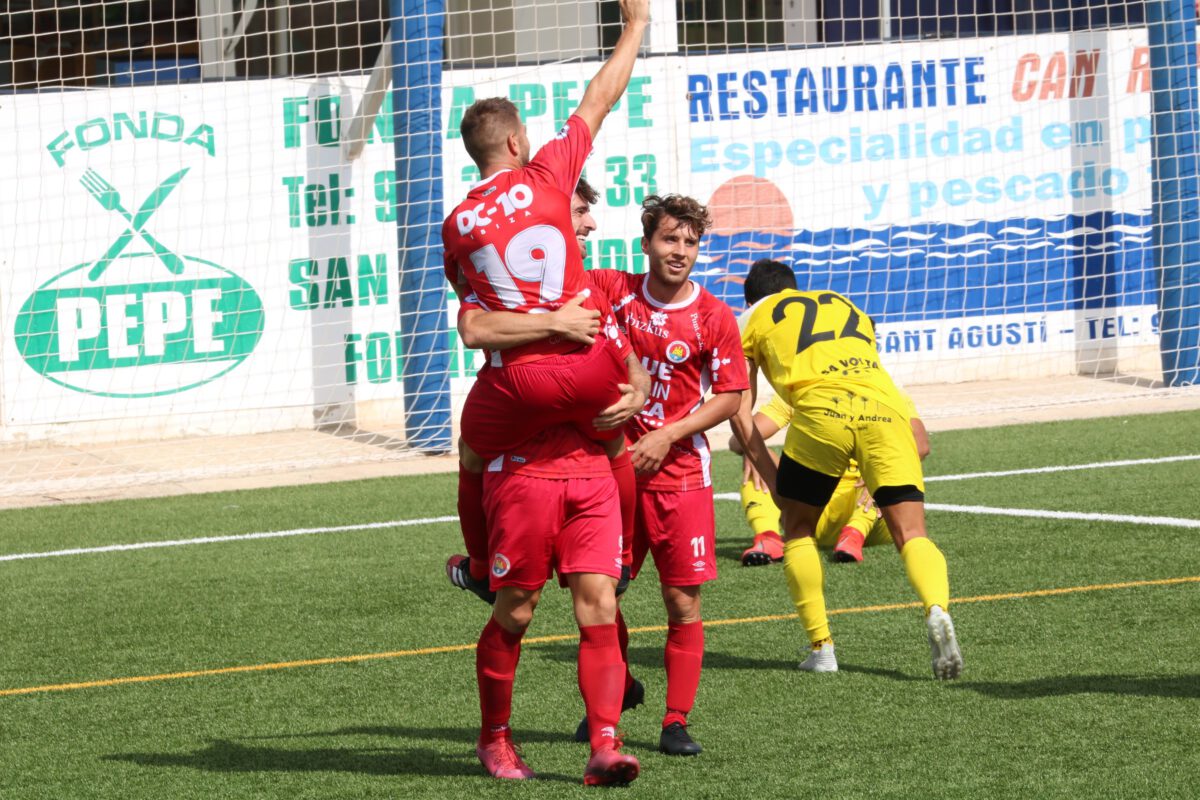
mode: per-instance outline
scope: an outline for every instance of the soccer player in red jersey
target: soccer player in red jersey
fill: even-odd
[[[711,224],[707,209],[690,197],[672,195],[646,197],[642,213],[642,248],[648,259],[648,273],[639,275],[610,270],[592,270],[588,277],[610,299],[617,323],[651,375],[651,394],[642,411],[625,426],[638,484],[632,566],[635,577],[648,551],[654,556],[669,622],[664,661],[667,674],[666,712],[662,724],[660,751],[674,755],[695,755],[702,749],[688,734],[687,719],[697,694],[704,648],[700,585],[716,577],[713,491],[710,470],[711,452],[704,432],[735,414],[748,384],[737,323],[730,308],[688,277],[698,257],[700,239]]]
[[[604,318],[594,306],[585,308],[578,299],[546,315],[486,311],[470,295],[460,305],[458,325],[461,340],[467,347],[500,350],[558,335],[589,344],[602,330],[621,347],[623,343],[606,300],[604,304]],[[494,602],[495,594],[488,585],[487,572],[488,559],[487,526],[483,510],[482,459],[476,458],[468,464],[469,453],[464,455],[459,484],[459,516],[467,555],[453,555],[446,561],[447,576],[453,585],[471,591],[489,603]],[[616,430],[641,409],[649,390],[649,377],[631,350],[625,360],[631,383],[622,387],[622,395],[616,403],[600,413],[593,423],[598,430]],[[613,474],[618,483],[624,541],[631,542],[636,489],[634,471],[629,453],[623,446],[611,463]],[[599,197],[597,191],[582,177],[572,197],[571,212],[576,241],[582,258],[586,256],[586,239],[597,227],[590,210]],[[639,703],[643,687],[632,679],[627,687],[623,709]],[[629,566],[625,563],[617,594],[623,590],[629,579]],[[544,457],[555,457],[553,451]]]
[[[595,721],[590,730],[591,755],[583,776],[586,785],[629,783],[641,769],[635,757],[621,752],[621,742],[616,729],[622,706],[622,678],[626,671],[618,638],[614,586],[622,564],[621,528],[616,485],[603,447],[570,425],[559,425],[489,462],[484,483],[484,502],[489,523],[490,581],[497,594],[491,619],[482,633],[477,650],[477,669],[483,722],[476,753],[496,778],[526,778],[534,775],[514,751],[509,723],[513,682],[519,656],[521,639],[531,620],[545,581],[557,570],[560,584],[569,587],[580,634],[577,669],[580,690],[589,717]]]
[[[447,276],[462,299],[471,294],[483,308],[531,313],[557,310],[585,292],[584,269],[577,248],[571,247],[570,198],[602,122],[626,88],[649,17],[647,0],[620,0],[624,27],[611,55],[589,84],[578,107],[557,136],[530,159],[530,142],[515,106],[507,99],[493,98],[474,103],[464,114],[461,129],[464,144],[483,178],[448,215],[442,229]],[[622,443],[619,430],[598,430],[591,422],[603,410],[634,390],[618,354],[603,336],[586,345],[562,336],[553,336],[491,353],[490,367],[480,372],[466,402],[461,419],[461,482],[478,484],[479,458],[492,459],[551,425],[571,421],[596,439],[609,440],[610,455],[618,454]],[[469,575],[477,581],[484,578],[486,566],[470,560]],[[476,508],[459,509],[465,526],[475,525]],[[465,488],[468,497],[478,494],[478,485]]]

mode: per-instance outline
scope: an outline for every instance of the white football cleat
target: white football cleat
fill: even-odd
[[[931,651],[932,669],[936,678],[945,680],[959,678],[963,665],[963,660],[957,640],[954,626],[949,614],[938,605],[931,608],[926,620]]]
[[[831,642],[826,642],[818,648],[811,649],[806,659],[798,665],[799,670],[822,673],[830,673],[837,672],[838,668],[834,646]]]

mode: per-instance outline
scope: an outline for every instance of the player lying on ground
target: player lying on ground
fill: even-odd
[[[818,549],[831,551],[834,562],[862,562],[863,548],[893,542],[876,504],[866,490],[856,463],[852,460],[818,521],[814,538]],[[743,512],[754,535],[753,545],[742,553],[741,561],[744,566],[760,566],[783,560],[780,513],[766,486],[747,459],[740,493]],[[778,395],[774,397],[754,414],[754,424],[765,441],[789,425],[793,410]],[[910,422],[922,462],[930,452],[927,433],[908,397],[910,407]],[[742,450],[735,439],[730,439],[730,449],[740,455]]]
[[[819,672],[836,672],[837,662],[825,605],[822,568],[813,537],[822,512],[852,458],[857,461],[865,483],[881,512],[899,550],[910,582],[924,606],[934,674],[940,679],[958,678],[963,660],[948,610],[949,588],[945,557],[926,535],[922,468],[902,396],[879,363],[873,322],[847,298],[834,292],[799,292],[791,268],[777,262],[757,261],[745,281],[746,296],[753,304],[741,341],[749,369],[750,389],[732,422],[733,431],[750,460],[772,490],[784,518],[784,569],[790,594],[812,645],[800,669]],[[754,425],[752,411],[758,369],[794,410],[778,466]]]

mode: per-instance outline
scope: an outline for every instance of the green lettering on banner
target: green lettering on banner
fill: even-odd
[[[317,113],[316,126],[316,140],[318,145],[327,147],[337,145],[340,140],[341,117],[340,115],[341,99],[340,95],[325,95],[317,98],[316,109]]]
[[[308,97],[289,97],[283,99],[283,120],[284,148],[297,148],[302,145],[301,126],[309,120],[308,113]]]
[[[578,92],[578,98],[576,91],[580,84],[576,81],[561,81],[553,83],[552,88],[554,123],[556,129],[560,129],[577,107],[582,96],[582,92]]]
[[[114,137],[118,140],[122,139],[122,128],[127,129],[133,139],[140,139],[145,138],[148,134],[148,120],[146,111],[138,112],[138,123],[136,127],[133,121],[128,114],[121,112],[114,113],[113,120]]]
[[[201,124],[184,140],[184,144],[193,144],[201,146],[211,156],[215,156],[215,149],[214,132],[211,126],[205,124]]]
[[[345,257],[339,256],[329,260],[328,269],[323,306],[328,309],[339,305],[343,307],[353,306],[353,296],[348,265]]]
[[[183,119],[177,115],[155,112],[151,132],[151,136],[156,139],[168,141],[181,141],[183,134]]]
[[[394,170],[383,170],[376,172],[374,178],[374,191],[375,197],[378,202],[375,209],[375,219],[380,222],[394,222],[397,218],[398,187]]]
[[[86,151],[107,145],[116,140],[153,138],[162,141],[177,142],[202,148],[211,156],[215,156],[215,134],[212,126],[202,123],[195,127],[188,136],[184,139],[185,121],[181,116],[162,112],[154,112],[152,123],[146,111],[140,111],[133,114],[115,111],[111,119],[100,117],[90,119],[74,127],[73,131],[62,131],[47,145],[47,149],[58,166],[65,166],[66,152],[75,148]]]
[[[289,305],[296,310],[310,310],[316,308],[319,303],[319,289],[317,284],[313,279],[318,275],[318,268],[315,260],[306,258],[297,258],[289,261],[289,281],[296,287],[289,291]]]
[[[545,87],[539,83],[519,83],[509,86],[509,97],[518,109],[522,121],[526,121],[532,117],[545,115],[547,107],[547,100]]]
[[[380,305],[386,305],[388,301],[388,259],[385,253],[371,255],[361,254],[357,258],[358,296],[357,304],[361,306],[373,304]]]
[[[446,133],[446,138],[451,139],[461,138],[460,128],[465,110],[475,102],[475,93],[473,87],[453,87]]]
[[[401,346],[402,338],[400,332],[372,332],[365,335],[359,334],[346,334],[344,341],[344,359],[345,379],[348,384],[358,384],[361,374],[359,365],[365,362],[365,377],[367,382],[373,384],[381,384],[401,379],[403,374],[403,363]]]
[[[631,78],[625,94],[628,98],[628,123],[630,128],[652,127],[654,121],[645,115],[652,98],[644,91],[651,83],[651,78],[647,76],[639,76]]]
[[[251,287],[236,275],[223,278],[209,278],[158,283],[140,283],[40,289],[29,298],[19,313],[13,333],[19,352],[32,368],[46,376],[111,368],[237,360],[254,350],[263,329],[263,305]],[[168,311],[171,307],[183,311],[177,318]]]
[[[599,243],[599,267],[603,269],[614,269],[622,271],[628,271],[628,264],[626,244],[622,239],[602,239]]]

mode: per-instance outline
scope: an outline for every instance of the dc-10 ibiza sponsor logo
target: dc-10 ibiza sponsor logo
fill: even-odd
[[[40,286],[25,300],[15,319],[14,342],[26,363],[45,378],[72,390],[100,396],[136,398],[178,393],[201,386],[231,371],[248,357],[263,336],[265,318],[262,300],[246,280],[208,259],[176,253],[147,229],[148,222],[184,179],[190,168],[182,168],[165,179],[131,212],[121,189],[98,171],[88,167],[79,179],[80,186],[105,210],[122,216],[127,227],[96,259],[72,266]],[[149,248],[135,251],[129,247],[135,240]]]

